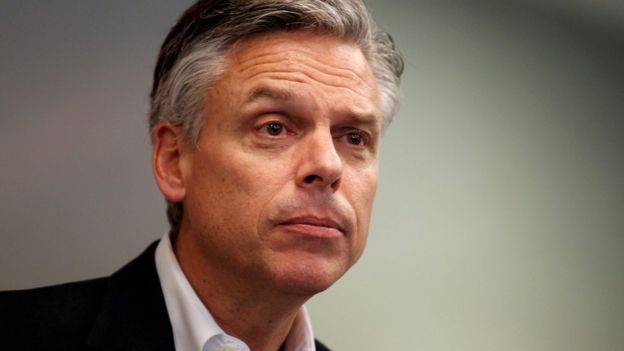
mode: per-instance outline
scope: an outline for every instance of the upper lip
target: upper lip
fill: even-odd
[[[301,216],[297,216],[291,217],[278,224],[282,225],[297,224],[302,224],[334,228],[344,232],[344,227],[336,220],[330,217],[309,215],[303,215]]]

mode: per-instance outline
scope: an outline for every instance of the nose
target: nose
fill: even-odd
[[[299,166],[297,172],[297,185],[303,188],[324,190],[329,188],[333,193],[339,188],[343,172],[343,162],[334,143],[333,138],[330,133],[317,133],[314,135],[309,135],[301,146],[301,151],[299,154]]]

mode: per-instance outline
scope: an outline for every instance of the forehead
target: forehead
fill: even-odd
[[[226,57],[225,71],[222,77],[230,87],[235,86],[239,92],[244,92],[250,97],[264,94],[279,98],[287,99],[313,88],[317,95],[330,94],[335,98],[340,96],[349,97],[348,101],[358,107],[369,110],[376,110],[370,112],[378,115],[379,97],[377,86],[368,61],[358,46],[352,42],[329,36],[303,32],[279,32],[266,34],[241,41],[232,47]],[[287,89],[271,89],[274,84]]]
[[[274,54],[283,59],[295,59],[307,56],[322,61],[332,62],[336,64],[344,63],[349,65],[351,69],[363,75],[369,72],[369,64],[359,47],[351,41],[333,36],[301,31],[275,32],[254,36],[240,41],[233,45],[229,52],[229,57],[236,63],[241,64],[248,60],[256,59],[268,54]]]

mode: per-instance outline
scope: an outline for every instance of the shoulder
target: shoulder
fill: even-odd
[[[63,345],[67,348],[78,349],[73,343],[83,345],[94,321],[96,319],[108,286],[108,278],[95,279],[27,290],[5,291],[0,293],[0,331],[4,345],[12,345],[16,349],[37,349],[41,346]]]
[[[154,262],[156,242],[151,245],[139,256],[108,278],[102,278],[26,290],[0,292],[0,350],[91,350],[86,344],[95,345],[98,349],[117,343],[134,343],[139,346],[132,348],[137,350],[152,349],[140,345],[173,345],[173,338]]]
[[[3,312],[15,312],[22,313],[32,309],[39,308],[39,312],[44,312],[48,309],[75,307],[75,305],[85,302],[96,300],[101,300],[106,290],[108,278],[99,278],[88,280],[68,283],[31,289],[6,291],[0,291],[0,306]]]

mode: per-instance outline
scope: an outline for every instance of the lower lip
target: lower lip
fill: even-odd
[[[328,239],[342,237],[343,233],[339,230],[335,228],[331,227],[320,226],[307,224],[283,224],[278,226],[287,231],[305,235],[318,238],[324,238]]]

